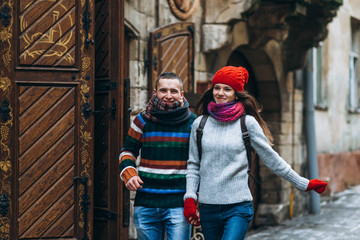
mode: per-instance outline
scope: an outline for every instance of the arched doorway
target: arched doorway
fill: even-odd
[[[263,109],[262,116],[267,123],[274,136],[275,142],[277,142],[277,136],[273,133],[280,129],[280,115],[281,106],[279,85],[275,74],[274,67],[270,59],[264,51],[255,49],[251,49],[246,46],[240,46],[231,53],[226,65],[239,66],[245,67],[249,73],[249,78],[248,82],[245,86],[245,90],[255,97],[262,106]],[[259,204],[264,203],[269,203],[267,200],[268,193],[274,189],[268,189],[271,184],[262,184],[266,181],[268,183],[280,180],[276,178],[267,179],[268,174],[264,174],[261,170],[262,166],[259,162],[259,158],[257,154],[252,154],[252,165],[251,174],[260,181],[260,185],[251,179],[249,180],[251,192],[252,192],[254,209],[254,217],[250,227],[254,229]]]

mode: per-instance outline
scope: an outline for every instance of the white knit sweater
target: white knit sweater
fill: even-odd
[[[187,164],[186,189],[186,193],[184,199],[190,198],[197,199],[197,192],[199,184],[199,202],[209,204],[229,204],[252,200],[252,196],[248,184],[248,173],[247,175],[248,164],[246,150],[242,137],[242,133],[240,123],[240,119],[230,122],[221,122],[209,117],[203,130],[202,145],[202,158],[199,162],[198,153],[198,148],[196,142],[196,131],[203,116],[199,116],[193,123],[190,139],[189,159]],[[309,180],[300,176],[292,169],[290,165],[281,158],[270,146],[262,129],[254,117],[247,115],[245,119],[246,126],[250,136],[251,145],[255,150],[264,164],[276,174],[290,182],[300,191],[305,191],[309,183]]]

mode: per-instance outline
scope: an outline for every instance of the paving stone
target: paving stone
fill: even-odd
[[[272,227],[263,227],[248,233],[246,240],[283,240],[281,239],[291,240],[360,240],[360,185],[336,194],[330,198],[322,198],[320,213],[315,215],[310,214],[294,218],[294,219],[285,221],[278,226]]]

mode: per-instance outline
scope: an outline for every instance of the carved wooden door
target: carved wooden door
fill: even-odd
[[[186,22],[178,23],[167,25],[157,29],[151,33],[150,40],[150,62],[149,93],[151,93],[155,86],[156,77],[162,73],[168,71],[176,73],[183,80],[183,88],[186,96],[190,102],[194,94],[194,23]]]
[[[124,224],[128,218],[124,214],[128,209],[122,198],[123,186],[119,176],[119,172],[118,159],[124,133],[124,121],[123,100],[124,96],[123,65],[123,36],[124,32],[123,7],[123,1],[111,0],[97,0],[95,7],[95,109],[94,115],[95,117],[94,174],[94,239],[104,240],[111,239],[128,239],[128,224]]]
[[[92,114],[94,102],[94,48],[92,39],[94,35],[94,0],[60,0],[39,1],[27,0],[3,0],[0,6],[0,102],[2,102],[0,124],[1,133],[0,140],[0,239],[92,239],[93,169],[94,118]]]

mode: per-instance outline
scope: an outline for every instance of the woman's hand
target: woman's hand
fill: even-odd
[[[323,181],[317,179],[313,179],[309,181],[309,184],[306,190],[307,191],[315,190],[316,192],[320,194],[326,190],[327,183]]]

